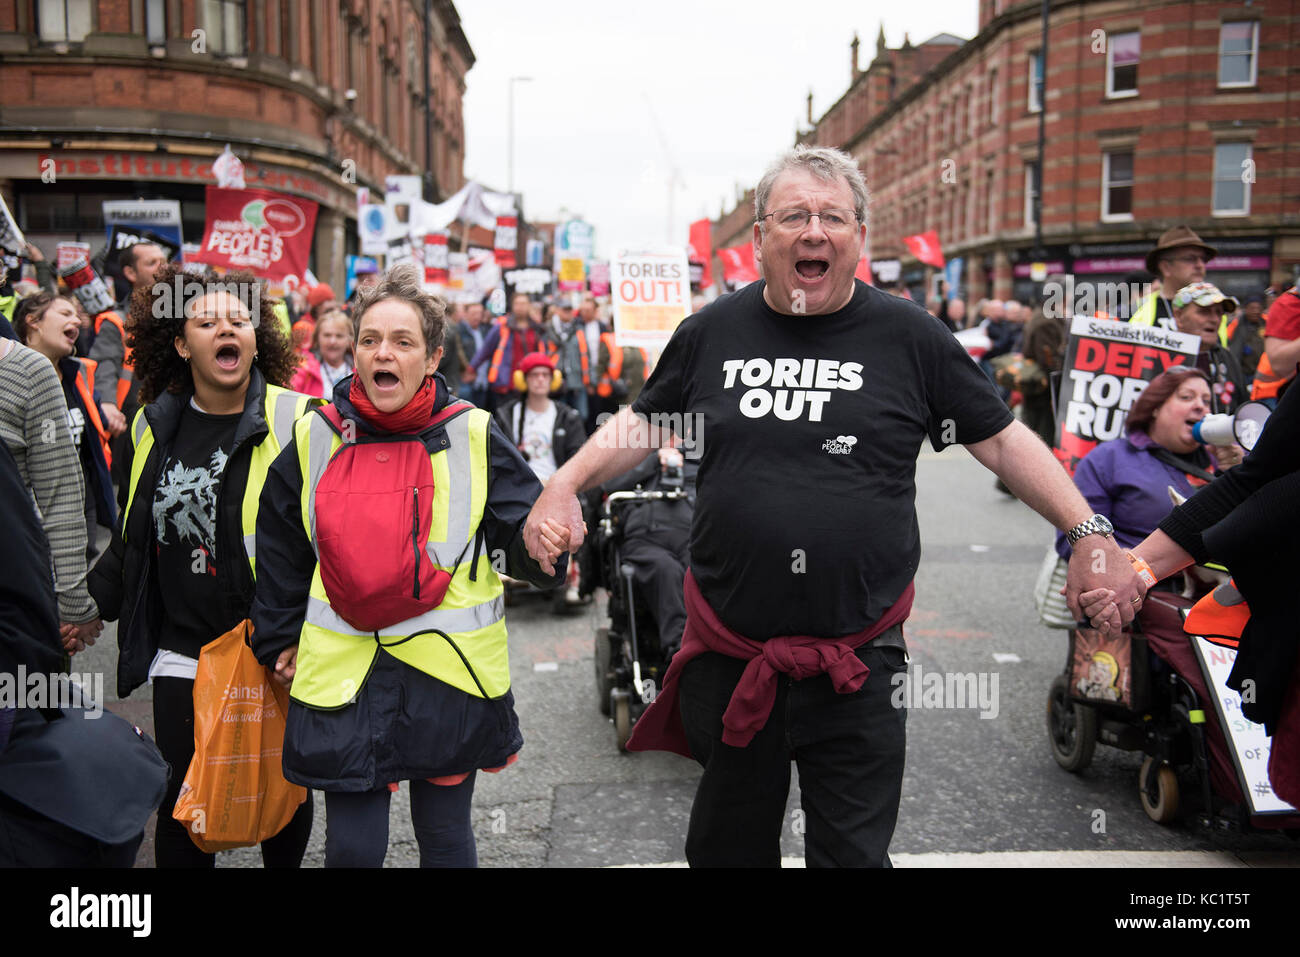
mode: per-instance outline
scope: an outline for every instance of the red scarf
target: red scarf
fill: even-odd
[[[437,396],[437,388],[433,376],[426,376],[413,397],[405,406],[394,412],[383,412],[376,408],[363,389],[361,373],[354,374],[349,393],[349,399],[357,411],[366,422],[380,430],[392,433],[416,433],[428,425]]]

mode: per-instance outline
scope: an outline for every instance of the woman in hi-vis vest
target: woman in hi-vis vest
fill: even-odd
[[[424,292],[419,271],[395,266],[356,305],[356,373],[336,385],[332,403],[297,423],[294,442],[271,467],[258,516],[258,589],[253,611],[255,653],[291,690],[283,759],[286,779],[326,793],[326,866],[382,866],[388,847],[389,794],[408,779],[421,866],[475,866],[477,858],[469,811],[477,769],[498,770],[512,762],[523,743],[511,695],[501,573],[547,588],[563,582],[563,565],[549,578],[526,552],[521,528],[541,486],[522,457],[485,412],[452,398],[437,368],[443,353],[445,302]],[[567,549],[567,531],[550,530],[548,542],[556,558]]]
[[[124,698],[147,680],[152,686],[156,742],[172,770],[157,821],[156,862],[159,867],[213,867],[216,857],[199,849],[172,812],[194,752],[194,685],[201,648],[249,618],[256,571],[255,515],[268,468],[283,445],[292,443],[293,422],[310,408],[311,398],[280,387],[292,374],[295,362],[262,281],[248,273],[190,275],[175,263],[158,271],[154,286],[132,297],[126,329],[142,406],[129,427],[127,505],[108,549],[89,574],[90,590],[106,620],[118,619],[118,694]],[[260,846],[267,867],[298,867],[311,831],[312,802],[309,796],[286,827]]]

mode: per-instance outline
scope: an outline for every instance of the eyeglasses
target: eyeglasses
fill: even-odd
[[[1189,264],[1196,263],[1201,264],[1208,263],[1209,259],[1205,256],[1200,254],[1189,254],[1176,257],[1168,257],[1168,261]]]
[[[828,209],[815,213],[802,209],[778,209],[764,215],[762,219],[772,218],[774,224],[777,228],[788,231],[798,231],[807,227],[813,217],[818,218],[823,229],[829,232],[842,232],[851,230],[856,226],[857,216],[853,210],[841,209]]]

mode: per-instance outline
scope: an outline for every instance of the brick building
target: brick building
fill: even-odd
[[[298,195],[320,203],[311,267],[323,279],[341,283],[344,254],[357,252],[355,220],[358,186],[382,197],[387,174],[422,174],[425,200],[440,201],[463,186],[464,134],[462,116],[463,81],[475,58],[450,0],[0,0],[0,189],[28,235],[50,253],[58,240],[103,242],[102,201],[112,199],[159,198],[180,200],[185,240],[198,243],[204,231],[204,184],[216,184],[210,164],[228,142],[244,163],[246,184]]]
[[[1209,279],[1236,293],[1259,291],[1271,282],[1293,281],[1300,258],[1300,63],[1293,54],[1300,40],[1300,8],[1291,0],[1232,2],[1148,0],[1051,0],[1049,18],[1042,204],[1043,262],[1092,281],[1117,281],[1143,265],[1144,254],[1170,225],[1187,224],[1220,251],[1209,267]],[[1031,298],[1030,254],[1034,244],[1033,192],[1038,184],[1038,95],[1033,79],[1042,65],[1041,3],[980,0],[979,34],[965,44],[944,33],[916,47],[888,50],[878,41],[876,59],[859,72],[854,38],[852,82],[845,93],[800,140],[844,149],[857,159],[872,193],[868,250],[874,265],[898,260],[905,283],[920,297],[937,272],[909,257],[901,237],[934,229],[948,258],[963,260],[963,295]],[[752,217],[752,206],[723,215],[716,232],[720,239],[736,234],[736,218]]]

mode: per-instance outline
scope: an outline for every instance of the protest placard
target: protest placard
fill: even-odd
[[[1174,365],[1194,363],[1200,344],[1199,336],[1148,326],[1138,326],[1118,321],[1076,316],[1072,323],[1057,401],[1054,452],[1072,476],[1079,460],[1098,443],[1121,437],[1128,411],[1151,379]]]
[[[611,290],[614,309],[615,342],[621,346],[637,346],[657,350],[666,344],[674,329],[690,311],[689,267],[684,247],[656,246],[617,249],[611,261]]]

